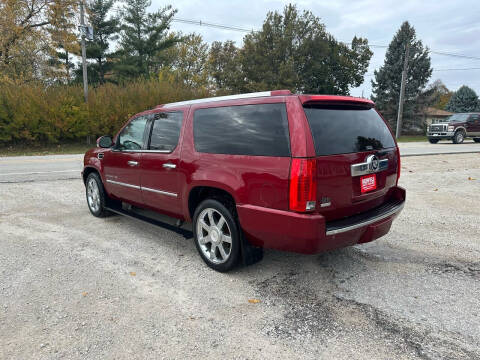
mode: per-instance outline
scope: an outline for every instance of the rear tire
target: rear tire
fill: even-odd
[[[193,219],[194,242],[201,257],[206,264],[211,268],[220,272],[226,272],[231,270],[237,265],[240,258],[241,252],[240,242],[241,240],[239,228],[231,211],[223,204],[216,200],[211,199],[207,199],[196,208]]]
[[[459,144],[463,143],[464,139],[465,139],[465,135],[463,131],[461,130],[460,130],[456,132],[453,137],[453,140],[452,140],[454,144]]]
[[[473,142],[480,143],[480,138],[474,138],[473,140],[475,141]]]
[[[437,139],[428,139],[428,140],[431,144],[435,144],[439,142],[439,140]]]
[[[85,185],[86,185],[86,194],[87,204],[91,213],[96,217],[102,218],[112,214],[105,209],[107,198],[100,176],[95,172],[93,172],[88,175]]]

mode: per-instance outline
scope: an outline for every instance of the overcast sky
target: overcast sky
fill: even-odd
[[[480,58],[480,0],[448,1],[388,0],[384,1],[366,0],[351,1],[341,0],[318,1],[308,0],[294,1],[301,10],[306,9],[311,11],[322,20],[328,30],[337,40],[350,41],[355,35],[368,38],[370,44],[388,45],[403,21],[408,20],[415,28],[419,39],[432,50],[468,55]],[[260,29],[268,11],[276,10],[281,11],[285,5],[293,1],[271,0],[244,0],[240,1],[214,0],[178,0],[170,2],[152,0],[152,11],[170,3],[178,10],[177,17],[252,29]],[[434,71],[431,80],[441,79],[452,91],[464,84],[471,87],[480,95],[480,69],[460,71]],[[195,32],[202,35],[207,42],[233,40],[240,46],[245,33],[173,22],[172,30],[186,33]],[[433,69],[480,68],[480,60],[457,58],[431,54]],[[369,70],[364,82],[360,87],[351,90],[351,95],[359,96],[363,93],[368,98],[371,93],[370,74],[384,63],[385,49],[374,48]]]

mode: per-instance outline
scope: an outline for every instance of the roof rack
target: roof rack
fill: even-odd
[[[162,105],[159,105],[155,108],[161,108],[159,107],[166,108],[187,105],[212,102],[229,100],[242,99],[255,98],[259,97],[280,96],[291,95],[290,90],[275,90],[273,91],[269,91],[249,93],[233,95],[215,97],[198,99],[178,102],[170,103]]]

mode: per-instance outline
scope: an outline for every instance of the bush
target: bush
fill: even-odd
[[[195,89],[189,88],[180,83],[174,83],[161,79],[150,79],[140,80],[122,85],[108,84],[94,88],[90,88],[88,105],[83,102],[83,88],[79,85],[55,85],[44,88],[43,84],[0,82],[0,146],[13,145],[23,143],[33,143],[52,144],[83,139],[88,135],[95,137],[106,134],[114,134],[132,115],[145,110],[150,109],[159,104],[189,99],[210,96],[206,89]]]

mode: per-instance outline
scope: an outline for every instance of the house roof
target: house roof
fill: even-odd
[[[424,110],[425,115],[429,116],[444,117],[452,115],[454,113],[443,110],[431,107],[427,107],[425,111]]]

